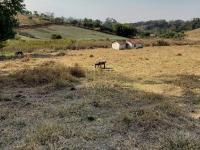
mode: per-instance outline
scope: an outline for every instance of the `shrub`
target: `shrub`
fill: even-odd
[[[89,116],[88,115],[87,120],[93,122],[91,121],[95,121],[95,118],[93,116]]]
[[[89,57],[92,58],[95,56],[91,54]]]
[[[21,150],[22,149],[28,149],[28,147],[36,147],[36,145],[47,145],[51,143],[57,143],[59,141],[60,137],[65,136],[66,132],[65,134],[64,126],[63,125],[48,121],[45,121],[45,122],[41,124],[37,127],[34,130],[28,137],[27,135],[26,145],[22,146]]]
[[[141,38],[146,38],[151,36],[151,33],[149,32],[141,32],[140,35]]]
[[[159,40],[155,43],[153,43],[153,46],[170,46],[170,45],[167,41],[161,40]]]
[[[13,77],[17,80],[16,81],[24,83],[24,84],[34,86],[47,84],[51,83],[55,83],[55,85],[59,86],[67,81],[69,82],[73,82],[77,81],[76,77],[85,77],[85,71],[81,68],[76,66],[74,67],[67,67],[61,64],[47,63],[45,63],[41,65],[32,69],[25,69],[17,72],[10,76]]]
[[[51,39],[62,39],[62,36],[58,34],[52,34]]]
[[[82,78],[80,77],[85,77],[86,75],[85,76],[85,71],[77,64],[75,64],[75,66],[71,68],[70,69],[70,74],[75,77]]]
[[[175,56],[183,56],[181,55],[183,54],[179,53]]]
[[[165,33],[159,36],[163,38],[168,38],[179,39],[183,39],[185,37],[185,33],[183,32],[174,32],[173,31]]]

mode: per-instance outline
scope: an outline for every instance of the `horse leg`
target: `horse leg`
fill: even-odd
[[[100,68],[102,69],[102,64],[100,64]]]

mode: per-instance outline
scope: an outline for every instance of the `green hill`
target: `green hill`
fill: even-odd
[[[66,39],[81,40],[89,40],[93,39],[95,40],[104,39],[109,39],[113,40],[124,39],[124,37],[108,34],[100,32],[82,28],[69,25],[49,25],[51,22],[48,21],[36,16],[32,16],[30,19],[30,17],[26,15],[19,14],[18,13],[17,18],[19,21],[20,27],[21,28],[17,29],[17,32],[26,39],[27,37],[31,38],[44,39],[50,39],[53,33],[54,34],[58,34],[62,36],[62,38]]]
[[[53,33],[54,34],[58,34],[62,36],[62,38],[78,40],[86,40],[95,39],[93,40],[108,39],[115,40],[120,39],[124,39],[124,37],[122,37],[114,35],[107,34],[91,30],[81,28],[72,26],[56,25],[49,25],[51,26],[33,28],[27,29],[19,29],[18,31],[20,35],[37,38],[40,39],[50,39]]]

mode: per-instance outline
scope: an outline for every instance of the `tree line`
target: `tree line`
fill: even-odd
[[[107,33],[127,37],[135,37],[137,33],[137,29],[131,24],[123,24],[116,21],[115,19],[111,18],[107,18],[104,22],[100,20],[96,19],[96,20],[86,18],[84,19],[76,19],[72,17],[67,18],[63,17],[54,17],[54,13],[46,12],[48,13],[39,13],[36,11],[32,12],[28,11],[24,11],[25,15],[28,15],[31,20],[33,16],[34,17],[39,17],[40,19],[52,22],[56,24],[69,24],[75,26],[89,29]]]
[[[111,34],[115,34],[120,36],[129,37],[131,38],[136,36],[143,37],[149,37],[152,35],[159,37],[166,38],[183,38],[185,34],[183,33],[186,31],[194,30],[195,29],[200,28],[200,18],[195,18],[189,21],[177,20],[170,21],[162,20],[154,20],[142,22],[132,23],[120,23],[116,20],[112,18],[107,18],[105,21],[89,19],[88,18],[82,19],[77,19],[72,17],[68,18],[62,17],[54,17],[54,13],[42,13],[40,14],[36,11],[30,14],[41,18],[42,19],[50,21],[55,23],[56,24],[69,24],[71,25],[80,27],[94,30]]]
[[[182,36],[184,36],[184,32],[187,31],[193,30],[199,28],[200,28],[200,18],[195,18],[189,21],[177,20],[170,21],[162,20],[157,20],[142,22],[133,23],[133,24],[143,36],[148,36],[152,33],[165,38],[178,38]]]
[[[39,13],[36,11],[32,12],[25,9],[25,4],[24,6],[23,0],[1,0],[0,3],[0,41],[6,40],[6,39],[14,37],[15,33],[13,28],[19,25],[16,19],[17,13],[21,13],[27,15],[31,19],[36,16],[42,20],[46,20],[52,23],[59,24],[69,24],[71,25],[89,29],[116,35],[132,38],[136,36],[145,37],[149,37],[153,35],[166,38],[181,38],[184,36],[184,32],[190,30],[200,28],[200,18],[196,18],[189,21],[177,20],[173,21],[159,20],[142,22],[132,23],[120,23],[112,18],[107,18],[105,21],[89,19],[88,18],[82,19],[59,17],[55,17],[53,13],[49,12],[45,13]]]

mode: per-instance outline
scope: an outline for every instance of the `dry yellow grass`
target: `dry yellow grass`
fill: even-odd
[[[0,64],[0,68],[5,72],[11,72],[22,69],[25,67],[34,67],[47,61],[52,60],[61,64],[69,66],[74,66],[77,62],[80,66],[90,70],[94,70],[94,64],[97,60],[102,59],[107,60],[107,67],[111,70],[117,73],[115,76],[122,75],[133,80],[139,80],[133,84],[128,82],[126,86],[132,87],[149,92],[154,92],[160,94],[179,96],[183,94],[183,90],[178,86],[174,85],[170,85],[166,83],[162,83],[162,78],[175,80],[177,75],[200,75],[199,64],[200,66],[200,60],[199,53],[200,46],[172,46],[168,47],[148,47],[143,49],[119,51],[110,49],[99,49],[79,51],[72,51],[68,52],[66,56],[60,57],[50,58],[46,58],[30,60],[30,62],[24,62],[20,60],[12,61],[6,61]],[[155,84],[151,84],[147,82],[155,82]],[[95,57],[90,57],[91,54]],[[142,82],[146,80],[146,83]]]
[[[200,62],[200,58],[198,57],[199,53],[199,46],[175,46],[173,47],[157,47],[153,48],[151,47],[142,49],[134,50],[117,51],[110,49],[101,49],[81,51],[74,51],[70,52],[67,56],[60,58],[59,61],[61,63],[72,65],[77,62],[82,66],[92,70],[94,70],[94,65],[95,61],[99,59],[103,59],[107,61],[107,67],[120,74],[126,77],[133,79],[141,78],[143,80],[152,80],[158,83],[158,84],[146,84],[138,82],[131,86],[135,86],[142,89],[146,91],[159,93],[163,94],[181,95],[181,91],[180,87],[172,86],[165,84],[159,84],[159,80],[160,76],[175,76],[179,74],[189,74],[200,75],[199,66]],[[90,57],[91,53],[94,57]],[[182,54],[182,56],[178,56],[178,54]]]
[[[4,61],[0,64],[0,68],[4,76],[11,74],[17,70],[23,70],[24,66],[32,68],[45,63],[47,61],[51,61],[68,66],[73,66],[77,63],[87,71],[86,78],[80,85],[75,85],[74,89],[65,88],[61,90],[53,91],[47,86],[30,88],[18,86],[14,86],[0,82],[3,88],[1,90],[0,104],[1,119],[0,128],[4,128],[0,137],[0,147],[25,149],[50,148],[59,149],[63,148],[76,149],[114,149],[118,148],[133,149],[161,149],[163,146],[167,148],[176,147],[199,149],[200,145],[197,141],[200,139],[199,135],[200,125],[199,121],[200,117],[199,111],[200,107],[199,97],[200,95],[200,71],[199,67],[200,63],[200,46],[171,46],[169,47],[149,47],[142,49],[120,51],[109,49],[99,49],[79,51],[70,51],[64,56],[57,56],[49,58],[29,58],[29,61],[17,60]],[[94,64],[98,59],[103,59],[107,61],[107,68],[103,70],[94,69]],[[179,140],[179,134],[183,135]],[[9,141],[10,145],[5,143]],[[170,138],[172,133],[173,139]],[[175,141],[173,144],[170,140]]]
[[[199,41],[200,39],[200,29],[196,29],[188,32],[186,32],[186,39],[197,41]]]

